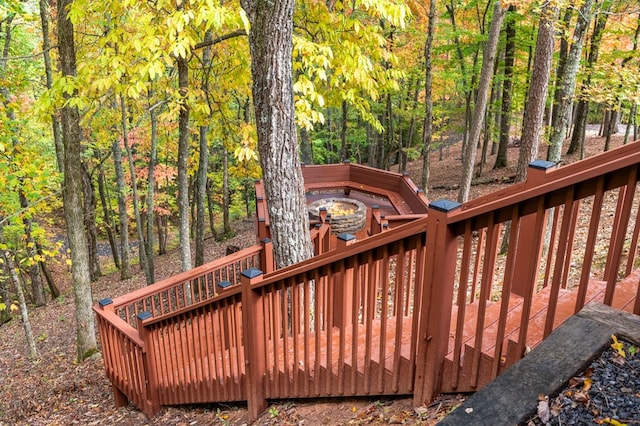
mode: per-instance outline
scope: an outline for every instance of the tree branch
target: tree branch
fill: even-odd
[[[195,45],[194,50],[200,49],[206,47],[214,45],[229,39],[241,36],[246,36],[247,32],[243,29],[237,30],[219,37],[214,39],[201,42]]]

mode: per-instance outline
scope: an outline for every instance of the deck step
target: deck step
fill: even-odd
[[[495,350],[499,326],[500,302],[487,302],[481,342],[481,352],[476,351],[476,331],[478,311],[480,307],[477,301],[465,307],[463,335],[456,348],[454,338],[450,338],[449,351],[445,358],[443,378],[443,392],[454,392],[474,391],[483,386],[523,356],[523,349],[536,347],[543,338],[551,289],[549,285],[535,294],[530,310],[526,341],[520,348],[518,344],[523,306],[522,297],[513,295],[509,303],[507,317],[504,326],[499,351]],[[632,310],[640,278],[639,270],[617,284],[612,306],[621,309]],[[575,313],[577,293],[575,290],[559,289],[557,307],[553,323],[555,328]],[[606,283],[598,280],[590,280],[587,290],[585,305],[591,301],[603,302]],[[451,325],[451,336],[455,336],[456,316],[458,310],[454,307]],[[497,351],[500,359],[494,362]],[[454,368],[456,361],[460,365],[459,369]]]

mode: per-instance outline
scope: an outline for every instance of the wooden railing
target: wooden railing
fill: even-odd
[[[619,285],[638,265],[638,237],[640,230],[637,189],[640,146],[637,142],[556,170],[552,163],[540,161],[531,164],[528,181],[460,206],[455,203],[441,203],[439,211],[430,210],[426,288],[432,290],[431,309],[425,334],[435,336],[425,344],[426,357],[421,360],[427,380],[423,394],[414,394],[416,402],[430,399],[439,391],[469,391],[481,387],[523,356],[527,349],[535,346],[570,315],[577,312],[589,301],[595,300],[640,314],[640,299],[637,278],[628,288]],[[440,331],[449,328],[452,323],[451,340]],[[494,316],[487,313],[493,307],[498,313]]]
[[[565,314],[559,310],[560,298],[573,294],[572,314],[593,298],[612,305],[623,298],[618,283],[636,267],[640,216],[636,193],[640,151],[635,143],[584,161],[553,170],[545,162],[532,164],[529,181],[463,205],[444,200],[431,203],[428,215],[353,244],[353,238],[339,239],[337,249],[296,265],[264,274],[254,266],[242,272],[240,285],[232,285],[203,298],[180,282],[194,283],[194,277],[176,279],[175,284],[161,283],[153,292],[134,293],[112,301],[103,301],[96,307],[107,373],[113,384],[117,404],[131,400],[151,416],[162,405],[204,402],[245,400],[254,419],[265,409],[267,399],[333,396],[413,394],[416,405],[432,400],[441,390],[466,390],[478,388],[523,355],[526,348],[548,335]],[[171,309],[160,309],[154,300],[182,299],[184,294],[191,294],[191,303],[173,304]],[[635,296],[634,312],[640,314],[637,282],[628,296]],[[498,306],[497,320],[487,313]]]

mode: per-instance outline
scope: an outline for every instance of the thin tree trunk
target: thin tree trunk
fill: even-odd
[[[569,27],[574,10],[574,6],[568,6],[565,10],[562,21],[558,23],[561,27],[558,32],[560,41],[559,46],[557,66],[556,68],[554,97],[552,109],[552,113],[550,118],[552,123],[556,122],[558,119],[557,115],[561,105],[563,93],[562,86],[562,81],[566,72],[568,55],[569,53]]]
[[[129,243],[129,227],[126,200],[125,199],[125,189],[124,172],[122,164],[122,155],[120,145],[118,140],[114,138],[112,145],[112,150],[116,182],[116,192],[118,208],[120,235],[120,265],[121,263],[120,276],[121,280],[129,279],[132,275],[130,262]]]
[[[158,114],[156,111],[160,104],[150,105],[149,109],[151,132],[151,146],[148,167],[148,175],[146,224],[147,262],[149,266],[149,272],[152,282],[155,282],[155,256],[154,252],[155,242],[155,236],[153,231],[155,202],[155,171],[157,160],[158,134],[157,136]],[[149,99],[152,99],[152,93],[149,93]]]
[[[83,216],[87,239],[86,244],[89,257],[89,263],[91,282],[95,281],[102,275],[99,260],[97,247],[98,237],[95,218],[96,204],[95,193],[91,177],[84,162],[81,164],[83,189],[84,193]]]
[[[43,274],[47,282],[50,293],[53,300],[57,299],[60,295],[60,291],[55,283],[55,281],[45,261],[41,260],[39,264]],[[36,248],[38,253],[42,259],[44,259],[44,255],[42,247],[40,243],[36,242]]]
[[[196,183],[197,188],[195,204],[196,208],[195,241],[195,267],[204,264],[205,219],[205,206],[207,183],[207,175],[209,167],[209,152],[208,139],[209,125],[204,125],[199,127],[199,159]],[[211,47],[206,47],[203,52],[203,66],[202,89],[207,93],[209,92],[208,73],[212,61],[211,56]],[[211,30],[206,30],[204,38],[205,41],[212,40],[212,35]]]
[[[17,123],[14,108],[10,100],[11,96],[9,90],[5,85],[0,88],[1,98],[9,128],[6,129],[13,146],[13,151],[17,152],[20,150],[17,130],[12,127]],[[34,260],[29,268],[33,301],[36,306],[43,306],[46,302],[41,278],[38,263]],[[12,39],[12,22],[15,14],[9,14],[5,21],[4,42],[0,59],[0,75],[6,73],[6,65]],[[25,241],[25,247],[28,257],[32,260],[36,258],[36,254],[32,232],[32,221],[29,214],[21,217],[23,225]],[[26,211],[29,205],[24,189],[24,179],[20,177],[17,190],[19,202],[21,208]]]
[[[494,4],[493,15],[486,46],[484,51],[482,69],[478,88],[478,92],[469,139],[464,156],[465,160],[463,167],[462,179],[458,199],[459,202],[465,202],[468,200],[475,162],[476,152],[486,108],[488,95],[490,90],[500,32],[505,13],[501,6],[500,0],[496,0]]]
[[[181,106],[179,116],[178,162],[178,173],[177,177],[178,187],[179,232],[181,267],[181,271],[186,271],[192,268],[190,240],[189,191],[188,175],[187,172],[189,148],[189,128],[188,130],[190,108],[186,97],[188,88],[188,64],[186,58],[178,57],[176,59],[178,72],[179,88],[181,99]]]
[[[49,0],[39,0],[40,17],[42,30],[42,40],[43,56],[45,68],[46,85],[47,89],[51,89],[53,85],[53,69],[51,62],[50,52],[51,48],[49,28],[50,19],[49,10]],[[57,163],[57,168],[59,172],[63,172],[64,156],[64,149],[61,135],[60,124],[57,114],[55,112],[51,114],[52,126]]]
[[[309,133],[307,129],[303,127],[299,128],[300,138],[300,151],[301,159],[302,163],[309,165],[314,164],[313,155],[313,151],[311,141],[309,135]]]
[[[228,153],[226,149],[223,144],[222,150],[223,170],[223,233],[226,239],[232,235],[232,230],[230,218],[230,205],[231,203],[229,185],[229,168]]]
[[[473,84],[469,84],[466,69],[465,61],[457,28],[457,24],[455,16],[455,4],[453,0],[450,0],[449,4],[445,6],[449,15],[454,35],[454,42],[456,49],[456,55],[460,66],[462,89],[464,93],[465,101],[465,121],[463,141],[463,154],[465,150],[468,142],[469,128],[471,121],[471,110],[472,90]],[[465,161],[463,157],[463,162]]]
[[[413,147],[413,142],[417,124],[418,104],[418,98],[420,86],[420,79],[418,78],[415,83],[412,100],[411,111],[411,116],[409,128],[407,133],[407,137],[404,145],[407,149]],[[399,170],[403,171],[407,170],[408,159],[408,155],[405,153],[403,153],[401,162]]]
[[[209,126],[201,126],[199,130],[200,146],[199,164],[198,168],[197,185],[198,189],[196,203],[197,208],[196,219],[196,246],[195,267],[204,264],[204,245],[205,223],[205,205],[207,181],[207,176],[209,159],[208,134]]]
[[[343,162],[348,159],[347,133],[348,108],[346,100],[342,100],[341,111],[342,113],[341,118],[340,141],[340,161]]]
[[[138,249],[140,266],[144,272],[146,280],[146,284],[149,285],[153,283],[153,278],[150,272],[150,268],[147,259],[144,235],[144,228],[141,215],[137,187],[137,179],[134,161],[133,160],[133,154],[129,144],[127,124],[127,116],[126,103],[124,97],[120,95],[121,117],[121,122],[123,137],[123,142],[126,150],[131,179],[132,196],[134,209],[134,214],[136,222],[136,227],[138,242]]]
[[[216,238],[215,222],[214,207],[214,202],[211,195],[211,182],[207,180],[207,189],[206,193],[207,197],[207,203],[209,219],[209,228],[211,233],[214,238]]]
[[[494,169],[503,168],[507,166],[507,151],[510,138],[511,120],[512,113],[511,108],[513,93],[513,80],[514,74],[513,69],[515,61],[515,51],[516,27],[514,17],[516,10],[516,6],[511,4],[508,9],[506,18],[505,33],[505,56],[504,75],[502,93],[502,98],[500,128],[500,136],[497,156],[494,165]]]
[[[587,56],[587,68],[586,77],[581,87],[580,92],[582,93],[585,89],[591,85],[592,72],[599,55],[600,43],[608,18],[610,9],[613,3],[611,0],[605,0],[600,6],[592,34],[590,44],[589,52]],[[580,158],[584,158],[584,141],[587,122],[589,109],[589,101],[581,97],[576,109],[573,132],[567,154],[571,154],[580,151]]]
[[[93,303],[89,270],[89,265],[82,211],[82,172],[81,168],[82,154],[82,131],[80,127],[80,116],[77,108],[66,102],[61,111],[62,134],[64,145],[64,187],[63,192],[64,210],[71,253],[72,269],[72,279],[74,288],[76,329],[77,359],[82,361],[97,351],[97,345],[92,307]],[[58,0],[58,42],[59,54],[62,76],[71,77],[76,76],[76,58],[73,26],[67,15],[72,0]],[[69,94],[65,94],[65,99],[70,98]]]
[[[98,165],[98,187],[99,195],[103,212],[103,220],[110,246],[114,263],[117,268],[121,268],[119,252],[116,241],[115,232],[115,226],[114,219],[111,214],[110,203],[107,203],[107,197],[104,176],[104,171],[101,161]]]
[[[16,289],[16,293],[21,314],[22,323],[25,333],[30,359],[35,360],[39,358],[39,355],[30,322],[28,308],[26,302],[25,296],[20,278],[11,254],[8,250],[2,250],[2,258]],[[5,220],[0,216],[0,243],[6,247],[6,245],[3,234],[3,227],[2,222]]]
[[[430,170],[430,152],[433,136],[433,89],[432,85],[433,77],[432,50],[435,33],[436,5],[436,0],[430,0],[428,19],[427,34],[424,51],[425,63],[425,114],[423,128],[423,141],[423,160],[421,180],[421,187],[423,188],[425,195],[428,195],[428,189]]]
[[[547,161],[558,162],[561,157],[563,141],[565,140],[576,84],[576,78],[580,63],[585,35],[591,21],[593,0],[584,0],[579,10],[577,22],[572,38],[573,42],[570,48],[561,82],[560,86],[555,89],[560,93],[556,96],[557,108],[557,112],[552,123],[552,130],[547,157]]]

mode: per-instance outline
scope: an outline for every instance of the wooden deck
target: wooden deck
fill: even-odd
[[[592,300],[640,315],[640,197],[636,191],[640,174],[640,148],[634,143],[556,170],[547,161],[531,165],[527,181],[463,205],[445,200],[433,201],[425,212],[426,199],[405,176],[348,164],[315,168],[307,188],[310,197],[326,195],[315,191],[345,191],[364,202],[372,211],[365,232],[356,244],[340,244],[336,250],[329,250],[326,223],[311,231],[318,256],[290,267],[275,271],[266,204],[258,184],[256,190],[259,245],[235,254],[232,260],[219,260],[113,300],[106,298],[95,305],[107,374],[112,383],[117,406],[132,401],[150,416],[163,406],[201,402],[247,401],[250,417],[257,418],[267,407],[267,399],[370,395],[412,395],[416,406],[432,401],[440,392],[477,391],[551,334],[552,330]],[[506,254],[498,253],[508,235]]]

